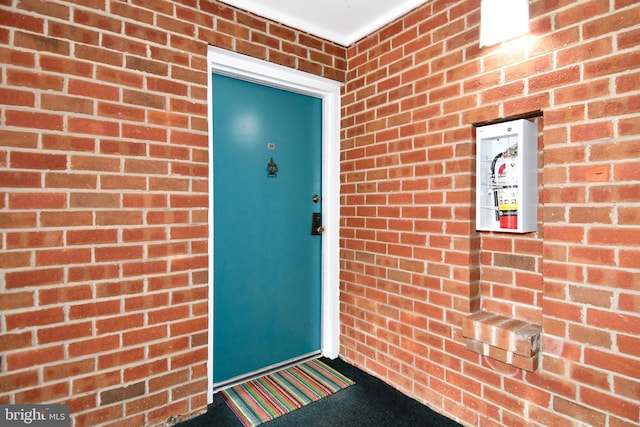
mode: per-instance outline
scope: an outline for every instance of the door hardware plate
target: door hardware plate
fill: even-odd
[[[322,217],[320,212],[314,212],[313,214],[312,212],[311,231],[311,235],[321,235],[324,229],[323,230],[322,221]]]

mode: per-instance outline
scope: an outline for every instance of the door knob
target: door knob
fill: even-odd
[[[320,196],[316,194],[314,196],[313,194],[312,200],[314,203],[318,203],[320,200]]]
[[[320,226],[316,229],[317,234],[322,234],[324,230],[324,227]]]

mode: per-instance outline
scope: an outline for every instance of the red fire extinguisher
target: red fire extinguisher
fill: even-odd
[[[517,229],[518,219],[517,213],[518,209],[518,203],[517,160],[517,143],[505,151],[500,153],[494,157],[491,168],[491,179],[494,195],[494,203],[496,211],[496,220],[499,221],[500,228],[507,229]]]

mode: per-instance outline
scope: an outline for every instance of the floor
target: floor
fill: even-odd
[[[267,427],[382,427],[386,426],[401,427],[456,427],[460,425],[397,391],[382,381],[339,359],[332,360],[321,359],[326,363],[353,380],[355,384],[332,395],[262,425]],[[176,425],[180,427],[202,427],[207,426],[242,427],[242,424],[217,394],[207,413]]]

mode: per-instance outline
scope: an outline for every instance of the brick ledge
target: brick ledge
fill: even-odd
[[[468,349],[475,352],[521,369],[533,372],[538,368],[538,354],[540,347],[541,326],[504,316],[484,311],[479,311],[463,319],[463,335],[466,339],[466,345]]]

